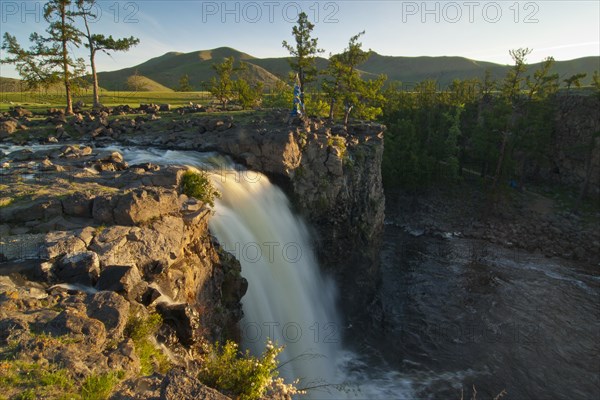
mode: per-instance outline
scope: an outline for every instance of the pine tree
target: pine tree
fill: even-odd
[[[580,88],[581,86],[581,80],[585,78],[587,75],[587,73],[577,73],[563,80],[567,88],[567,91],[569,91],[572,85],[576,86],[574,87]]]
[[[303,12],[298,15],[297,25],[293,27],[292,33],[295,40],[295,45],[290,45],[285,39],[282,43],[282,46],[289,51],[293,58],[289,60],[290,67],[298,74],[301,101],[304,103],[305,86],[309,83],[315,80],[317,74],[316,61],[316,56],[325,51],[318,48],[318,38],[310,37],[315,25],[309,21],[306,13]]]
[[[363,31],[350,38],[348,46],[342,53],[331,56],[327,72],[330,77],[323,82],[323,89],[329,97],[330,103],[330,109],[329,114],[331,119],[333,118],[335,105],[341,103],[344,108],[343,116],[344,124],[347,125],[350,114],[353,110],[358,117],[365,119],[373,119],[383,112],[381,106],[384,100],[381,89],[386,79],[383,75],[375,80],[363,81],[357,67],[369,58],[371,52],[362,50],[362,44],[358,40],[365,32]]]
[[[69,10],[72,4],[71,0],[49,0],[44,7],[44,18],[50,24],[46,31],[50,35],[47,37],[41,37],[36,33],[32,34],[33,39],[43,51],[46,56],[44,61],[50,65],[60,66],[66,94],[66,114],[73,114],[71,86],[71,68],[77,67],[76,63],[69,54],[68,46],[71,44],[77,47],[81,44],[80,32],[74,25],[74,14]]]
[[[111,35],[107,37],[102,34],[93,34],[90,29],[90,23],[89,18],[93,19],[97,17],[92,12],[93,7],[98,0],[77,0],[77,6],[78,10],[77,15],[83,19],[86,32],[82,32],[82,36],[86,39],[85,47],[89,50],[89,57],[92,74],[93,86],[93,99],[94,107],[100,106],[99,95],[99,89],[95,58],[98,51],[103,52],[110,55],[110,51],[127,51],[132,47],[139,44],[139,39],[132,36],[127,38],[115,39]]]
[[[76,14],[69,10],[72,4],[71,0],[50,0],[44,6],[44,18],[49,25],[46,30],[48,37],[35,32],[30,35],[29,40],[33,43],[29,50],[24,50],[12,35],[5,33],[2,49],[7,51],[8,56],[1,60],[2,63],[11,63],[15,64],[20,75],[29,85],[40,84],[46,87],[51,84],[60,80],[64,83],[66,98],[66,105],[65,110],[67,114],[73,114],[71,80],[73,76],[71,69],[77,68],[77,61],[72,58],[69,53],[69,46],[73,45],[77,47],[81,44],[80,32],[74,25],[74,18]]]
[[[26,89],[33,89],[40,86],[48,86],[58,82],[59,77],[55,69],[43,62],[45,55],[36,46],[32,46],[28,51],[22,48],[15,37],[5,32],[3,40],[2,50],[8,55],[0,61],[2,63],[10,64],[14,65],[21,78],[25,83]]]
[[[185,74],[180,77],[178,91],[183,92],[188,92],[192,91],[192,88],[189,81],[189,77],[188,74]]]

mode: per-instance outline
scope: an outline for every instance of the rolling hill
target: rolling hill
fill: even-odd
[[[255,58],[249,55],[227,47],[187,53],[170,52],[133,67],[111,72],[102,72],[98,74],[99,81],[107,90],[123,90],[126,86],[126,81],[128,77],[136,73],[169,88],[176,89],[179,85],[179,79],[187,73],[191,85],[194,90],[206,90],[206,85],[215,74],[211,66],[215,63],[221,63],[224,58],[233,56],[236,62],[243,61],[247,62],[249,67],[249,74],[269,86],[274,84],[279,79],[266,69],[254,63]],[[280,59],[285,63],[285,59]]]
[[[249,65],[248,74],[255,79],[262,81],[266,87],[271,87],[279,80],[286,80],[290,70],[287,58],[258,58],[228,47],[197,51],[188,53],[170,52],[152,59],[133,67],[98,74],[101,87],[110,90],[127,90],[127,78],[135,74],[143,76],[149,87],[156,91],[178,89],[180,77],[187,74],[193,90],[207,90],[208,83],[215,74],[211,66],[227,57],[234,57],[236,62],[243,61]],[[364,77],[368,78],[383,74],[387,74],[388,82],[399,81],[408,87],[426,79],[438,80],[438,87],[445,87],[455,79],[466,79],[484,76],[486,70],[490,70],[494,78],[499,79],[503,78],[510,66],[458,57],[402,57],[381,55],[374,52],[369,59],[359,67]],[[592,56],[566,61],[557,61],[552,70],[560,75],[561,80],[581,71],[588,75],[582,82],[586,85],[590,83],[594,71],[600,71],[600,57]],[[0,90],[7,91],[3,88],[16,88],[17,82],[4,80]],[[318,57],[317,66],[319,70],[325,69],[328,63],[327,59]],[[528,71],[534,71],[540,64],[531,64]]]
[[[19,79],[7,78],[0,77],[0,92],[18,92],[22,91],[21,81]]]
[[[99,74],[100,83],[108,89],[123,88],[126,78],[137,71],[148,78],[170,88],[177,88],[181,75],[188,74],[193,89],[200,90],[215,75],[211,65],[231,56],[237,61],[245,61],[249,66],[251,75],[264,82],[267,87],[271,86],[279,79],[286,80],[290,69],[287,58],[258,58],[228,47],[185,53],[170,52],[134,67],[111,72],[103,72]],[[380,74],[386,74],[389,81],[400,81],[408,85],[427,79],[436,79],[441,87],[445,87],[455,79],[465,79],[485,76],[485,71],[489,69],[495,78],[503,78],[510,66],[458,57],[402,57],[381,55],[374,52],[368,60],[359,67],[365,77],[374,77]],[[563,79],[579,72],[585,72],[589,75],[584,80],[585,85],[590,83],[593,71],[600,70],[600,57],[595,56],[566,61],[557,61],[553,69]],[[325,69],[328,63],[327,59],[319,57],[316,62],[319,70]],[[531,64],[530,71],[536,69],[540,64]]]
[[[389,81],[399,81],[408,86],[426,79],[438,80],[439,86],[445,87],[455,79],[466,79],[484,76],[485,72],[489,70],[494,78],[501,79],[506,75],[509,66],[486,62],[473,60],[461,57],[402,57],[384,56],[375,53],[360,67],[361,70],[371,74],[377,75],[382,73],[387,75]],[[580,72],[586,72],[587,76],[583,81],[589,85],[594,71],[600,70],[600,57],[587,57],[568,61],[558,61],[554,64],[552,73],[558,73],[561,80]],[[528,70],[533,71],[540,67],[540,63],[529,65]]]

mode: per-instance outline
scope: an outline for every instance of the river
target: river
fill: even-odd
[[[411,395],[417,398],[437,398],[459,399],[464,388],[465,398],[469,398],[474,384],[479,399],[493,398],[505,390],[509,399],[591,399],[600,397],[600,278],[597,271],[571,263],[449,235],[445,238],[415,237],[398,224],[402,210],[394,209],[393,202],[388,202],[384,244],[381,255],[382,283],[380,294],[384,319],[371,333],[353,344],[370,350],[375,369],[402,371],[399,376],[411,383]]]

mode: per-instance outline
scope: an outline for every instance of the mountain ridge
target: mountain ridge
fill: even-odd
[[[218,47],[218,48],[185,52],[171,51],[134,66],[112,71],[105,71],[97,73],[102,87],[108,90],[127,90],[127,78],[133,75],[141,75],[158,85],[177,90],[180,78],[187,74],[192,90],[207,90],[209,82],[215,75],[212,65],[221,61],[227,57],[233,57],[236,62],[243,61],[249,66],[246,75],[252,79],[262,81],[267,88],[272,87],[280,80],[287,81],[290,70],[288,61],[290,57],[276,57],[258,58],[230,47]],[[384,73],[388,78],[388,82],[398,81],[405,85],[415,84],[426,79],[437,80],[438,86],[445,87],[455,79],[483,78],[486,70],[490,71],[494,79],[502,79],[511,66],[457,56],[391,56],[372,52],[371,57],[358,67],[364,78],[373,78]],[[556,61],[552,71],[558,73],[561,80],[581,72],[588,73],[582,81],[586,85],[590,83],[594,71],[600,71],[600,56],[590,56],[564,61]],[[328,66],[328,59],[317,56],[317,69],[322,70]],[[535,70],[541,63],[533,63],[528,66],[529,71]]]
[[[192,87],[196,90],[205,89],[206,85],[214,75],[211,65],[231,56],[238,62],[245,61],[251,69],[250,75],[264,82],[267,87],[274,85],[279,80],[286,81],[290,70],[288,61],[290,57],[276,57],[258,58],[230,47],[217,48],[184,53],[170,52],[142,63],[137,66],[116,71],[99,73],[100,80],[111,84],[104,83],[104,87],[110,88],[123,83],[123,71],[131,72],[138,69],[141,74],[167,87],[176,88],[180,77],[184,74],[188,75]],[[383,55],[373,51],[370,59],[358,67],[366,78],[374,77],[383,74],[387,75],[389,81],[400,81],[404,83],[415,83],[428,79],[437,80],[439,85],[446,86],[456,79],[482,78],[488,68],[495,79],[502,79],[511,66],[457,56],[416,56],[412,57]],[[585,72],[589,75],[583,80],[585,84],[590,84],[593,70],[600,70],[600,56],[591,56],[565,61],[556,61],[553,72],[558,72],[561,80],[578,72]],[[317,69],[322,70],[328,66],[328,59],[317,56]],[[536,69],[541,63],[534,63],[529,66],[530,71]]]

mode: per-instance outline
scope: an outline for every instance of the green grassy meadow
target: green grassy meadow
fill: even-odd
[[[191,102],[207,105],[215,101],[209,92],[176,92],[172,91],[168,92],[163,91],[157,92],[110,91],[101,91],[100,98],[101,103],[106,106],[129,105],[132,107],[137,107],[141,104],[146,103],[151,103],[162,104],[167,103],[175,107],[185,105]],[[15,106],[22,106],[36,113],[44,112],[49,108],[62,108],[66,103],[65,94],[55,90],[46,92],[0,92],[0,112],[4,112]],[[93,103],[91,89],[83,93],[73,96],[73,103],[83,101],[88,108]]]

